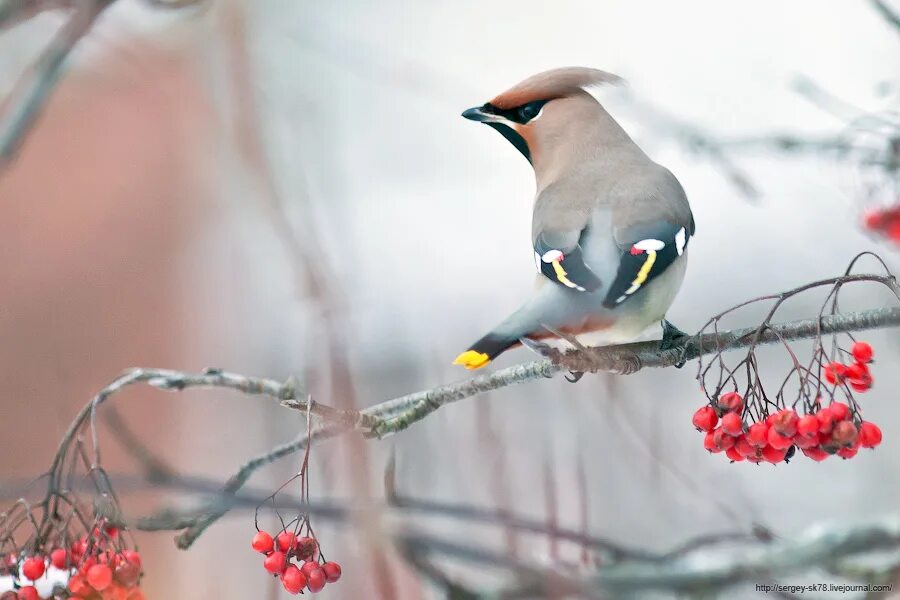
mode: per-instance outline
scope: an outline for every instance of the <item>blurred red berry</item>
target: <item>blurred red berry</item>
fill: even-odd
[[[112,569],[106,564],[97,564],[89,568],[86,574],[87,583],[99,592],[105,589],[112,583],[113,577]]]
[[[743,427],[742,418],[736,413],[730,412],[723,415],[721,422],[721,427],[724,432],[730,435],[735,436],[742,434]]]
[[[844,403],[835,401],[830,404],[828,408],[834,418],[834,422],[843,421],[849,419],[852,414],[848,405]]]
[[[276,542],[279,550],[286,553],[293,548],[296,540],[296,535],[292,532],[282,531],[284,532],[279,533],[276,539]]]
[[[794,445],[801,449],[814,447],[819,445],[819,435],[817,431],[813,436],[807,436],[797,433],[792,439]]]
[[[734,448],[741,456],[745,456],[754,455],[756,452],[756,448],[747,441],[746,437],[742,435],[736,438]]]
[[[844,459],[849,459],[854,457],[858,453],[859,447],[857,446],[852,446],[848,447],[841,448],[835,453],[839,456]]]
[[[340,579],[342,572],[341,566],[337,563],[332,561],[330,561],[323,564],[322,567],[326,577],[326,581],[329,583],[335,583]]]
[[[887,230],[886,232],[888,237],[895,242],[900,241],[900,221],[894,221],[887,226]]]
[[[793,443],[792,439],[781,434],[773,427],[768,430],[767,437],[768,444],[772,447],[779,450],[785,450],[790,447]]]
[[[865,211],[863,215],[863,226],[867,229],[875,231],[882,228],[884,224],[883,212],[879,209],[873,208]]]
[[[720,427],[713,431],[713,441],[719,450],[726,450],[734,445],[735,441],[734,437],[728,434]]]
[[[847,368],[844,364],[837,362],[832,362],[825,366],[823,372],[826,381],[831,384],[836,384],[841,382],[845,377]]]
[[[274,551],[267,556],[263,564],[265,570],[273,574],[280,574],[286,569],[286,555],[282,552],[278,551]]]
[[[307,584],[307,578],[296,565],[290,564],[287,567],[281,577],[282,584],[286,591],[292,594],[299,594]]]
[[[812,447],[810,448],[803,448],[802,451],[807,457],[817,462],[820,462],[826,459],[830,455],[818,447]]]
[[[85,598],[94,593],[94,591],[88,584],[83,576],[79,574],[74,574],[69,579],[67,587],[70,593],[76,597]]]
[[[798,418],[796,435],[799,435],[805,437],[813,438],[817,436],[819,429],[819,422],[815,415],[811,414],[808,414]]]
[[[796,433],[799,417],[794,409],[790,408],[786,408],[775,413],[771,425],[771,427],[783,436],[790,438]]]
[[[740,394],[736,392],[727,392],[720,396],[717,402],[719,409],[725,412],[734,412],[740,414],[743,409],[743,400]]]
[[[714,429],[718,421],[718,417],[711,406],[703,406],[694,413],[692,420],[693,425],[699,430],[708,432]],[[304,539],[312,539],[310,538],[301,538]]]
[[[306,536],[297,539],[295,543],[295,554],[301,559],[313,559],[317,557],[318,549],[318,544],[315,538]]]
[[[50,555],[50,560],[52,565],[56,568],[62,570],[67,568],[67,561],[68,559],[66,550],[62,548],[57,548],[52,551]]]
[[[708,451],[712,453],[716,453],[721,452],[722,449],[718,446],[714,439],[714,432],[707,432],[704,438],[704,448]]]
[[[130,587],[134,586],[138,581],[140,577],[140,573],[141,569],[139,565],[127,561],[123,561],[114,568],[114,580],[123,585],[123,586]]]
[[[18,590],[18,600],[40,600],[40,596],[37,590],[34,586],[24,586]]]
[[[837,444],[845,447],[853,445],[856,441],[858,436],[858,432],[855,425],[850,420],[843,420],[835,424],[831,436],[832,440]]]
[[[312,569],[306,574],[307,578],[307,587],[311,593],[316,593],[322,590],[325,586],[327,580],[326,575],[323,569],[317,566],[315,569]]]
[[[866,448],[873,448],[879,445],[882,440],[882,433],[879,427],[873,423],[865,421],[863,421],[859,431],[859,440],[862,446]]]
[[[740,453],[735,446],[731,446],[733,447],[728,448],[725,453],[728,459],[734,462],[740,462],[744,460],[745,456]]]
[[[820,434],[830,434],[836,419],[833,413],[826,407],[821,409],[816,413],[816,417],[819,423],[819,430]]]
[[[765,447],[768,443],[768,425],[763,422],[751,424],[746,435],[745,436],[750,445],[757,447]]]
[[[761,453],[762,457],[769,463],[776,464],[783,462],[787,453],[787,449],[781,449],[770,446],[765,446]]]
[[[23,562],[22,573],[25,578],[33,581],[39,579],[44,573],[46,568],[44,558],[38,555],[33,557],[28,558]]]
[[[271,535],[264,531],[258,531],[252,539],[251,545],[254,550],[261,553],[266,554],[270,552],[274,549],[274,541]]]
[[[137,565],[138,567],[142,567],[142,561],[139,552],[132,550],[126,550],[122,552],[122,558],[129,563]]]

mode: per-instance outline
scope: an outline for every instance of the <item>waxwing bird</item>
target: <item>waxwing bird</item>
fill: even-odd
[[[532,243],[539,274],[535,292],[518,310],[456,358],[454,363],[475,370],[522,341],[548,339],[561,332],[595,345],[629,341],[641,335],[650,326],[662,321],[665,341],[682,334],[663,319],[675,297],[685,274],[688,243],[695,230],[692,212],[681,184],[669,170],[651,161],[585,87],[622,81],[617,76],[595,69],[572,67],[547,71],[528,78],[479,107],[466,110],[461,116],[496,128],[532,165],[536,180],[536,193],[533,210]]]

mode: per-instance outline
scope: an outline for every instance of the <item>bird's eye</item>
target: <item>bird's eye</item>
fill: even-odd
[[[532,119],[538,114],[539,110],[534,104],[526,104],[518,109],[518,116],[521,118],[522,122],[526,122]]]

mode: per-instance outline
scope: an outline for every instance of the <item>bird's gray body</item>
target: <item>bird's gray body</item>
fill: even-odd
[[[650,214],[657,218],[665,206],[671,208],[669,218],[674,222],[688,224],[692,217],[685,193],[676,178],[666,169],[644,156],[636,164],[626,165],[606,162],[583,165],[583,169],[549,186],[536,195],[533,220],[533,238],[550,225],[562,225],[554,214],[569,213],[564,219],[581,219],[578,205],[571,200],[591,198],[590,208],[580,238],[584,259],[601,281],[600,287],[591,292],[583,292],[560,285],[538,274],[535,292],[522,306],[493,331],[506,336],[540,334],[544,325],[574,332],[581,341],[591,344],[616,343],[632,340],[663,319],[678,292],[686,271],[687,251],[677,258],[662,274],[650,281],[619,306],[607,308],[603,304],[616,273],[622,251],[616,240],[613,219],[616,213]],[[591,331],[592,323],[600,327]]]

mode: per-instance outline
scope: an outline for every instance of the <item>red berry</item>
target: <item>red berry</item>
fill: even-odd
[[[859,446],[851,446],[838,449],[836,454],[844,459],[849,459],[854,457],[858,452]]]
[[[135,585],[140,578],[140,566],[134,563],[123,561],[114,568],[114,577],[117,582],[126,587],[131,587]]]
[[[742,435],[737,438],[735,443],[734,448],[740,455],[745,457],[756,454],[756,448],[747,441],[746,437]]]
[[[112,583],[113,575],[112,571],[108,565],[104,564],[97,564],[89,568],[86,574],[87,583],[92,587],[98,591],[102,591]]]
[[[282,584],[286,591],[292,594],[299,594],[307,584],[307,578],[296,565],[290,564],[287,567],[281,577]]]
[[[717,402],[717,406],[723,411],[741,413],[743,406],[743,398],[736,392],[728,392],[721,395]]]
[[[762,456],[768,463],[777,464],[784,461],[788,449],[781,449],[770,446],[766,446],[762,451]]]
[[[811,414],[807,414],[799,418],[796,428],[797,429],[796,434],[797,435],[809,438],[816,438],[819,430],[819,422],[815,415]]]
[[[873,448],[879,445],[882,440],[882,433],[879,427],[873,423],[865,421],[863,421],[859,431],[859,440],[862,446],[866,448]]]
[[[716,453],[721,452],[722,449],[719,447],[715,441],[713,432],[707,432],[704,438],[704,448],[708,451],[712,453]]]
[[[823,373],[825,378],[828,383],[833,384],[840,383],[845,377],[847,368],[844,364],[837,362],[832,362],[825,366]]]
[[[829,405],[828,409],[833,416],[835,422],[846,420],[850,418],[851,412],[848,405],[840,402],[833,402]]]
[[[877,230],[884,226],[884,219],[882,211],[880,209],[872,208],[865,211],[863,215],[863,224],[866,229],[873,230]]]
[[[24,586],[18,590],[18,600],[40,600],[40,596],[37,590],[34,586]]]
[[[840,446],[848,447],[854,444],[857,440],[858,432],[854,424],[848,420],[844,420],[835,424],[831,436],[833,441]]]
[[[763,447],[767,445],[768,441],[768,431],[769,427],[763,421],[758,423],[755,423],[750,426],[746,435],[747,440],[752,446],[759,447]]]
[[[743,429],[743,423],[741,417],[736,413],[730,412],[723,415],[721,422],[721,428],[726,433],[733,436],[737,436],[741,434]]]
[[[281,574],[286,569],[286,555],[282,552],[278,551],[274,551],[267,556],[263,564],[265,570],[273,574]]]
[[[806,436],[802,435],[798,433],[792,438],[793,444],[802,449],[807,448],[815,447],[819,445],[819,434],[815,432],[814,437]]]
[[[95,592],[86,581],[83,575],[79,574],[74,574],[69,579],[67,587],[73,596],[80,598],[87,598]]]
[[[105,530],[106,534],[111,538],[115,539],[118,535],[119,531],[118,527],[110,525],[106,525]]]
[[[132,550],[126,550],[122,552],[122,556],[127,562],[141,567],[142,563],[140,554],[136,551]]]
[[[735,446],[732,446],[725,451],[727,458],[733,462],[740,462],[744,460],[745,456],[741,454]]]
[[[720,450],[726,450],[732,447],[735,442],[735,438],[727,433],[720,427],[713,431],[713,441]]]
[[[252,548],[256,551],[265,554],[271,552],[274,548],[274,541],[271,535],[264,531],[258,531],[254,536],[251,543]]]
[[[295,552],[298,558],[306,560],[307,559],[313,559],[317,557],[318,549],[318,544],[315,538],[311,537],[299,537],[295,543]]]
[[[830,433],[833,427],[834,421],[837,420],[834,415],[828,407],[822,408],[815,414],[819,424],[819,432],[824,434],[826,433]]]
[[[329,583],[335,583],[340,579],[342,572],[341,566],[337,563],[332,561],[330,561],[323,564],[322,567],[326,577],[326,581]]]
[[[57,548],[52,551],[50,555],[50,559],[51,563],[54,567],[58,569],[63,570],[67,568],[67,553],[65,549],[61,548]]]
[[[871,361],[873,357],[873,350],[870,344],[860,341],[856,341],[851,348],[851,352],[855,360],[859,363],[867,363]]]
[[[820,462],[826,459],[830,455],[821,449],[816,447],[811,448],[803,448],[802,451],[807,457],[817,462]]]
[[[296,540],[296,535],[292,532],[282,531],[284,532],[279,533],[276,539],[276,542],[279,550],[286,553],[293,548]]]
[[[71,547],[72,562],[76,563],[80,561],[82,557],[87,550],[87,542],[85,538],[83,538],[73,543]]]
[[[700,431],[712,431],[715,427],[718,421],[718,417],[711,406],[703,406],[694,413],[692,420],[693,425]],[[306,540],[313,538],[300,538]]]
[[[799,417],[794,409],[787,408],[774,413],[774,417],[771,425],[780,435],[787,437],[791,437],[796,433]]]
[[[26,559],[23,563],[22,572],[25,578],[33,581],[39,579],[44,574],[46,566],[43,557],[39,556],[35,556]]]
[[[768,430],[767,437],[768,444],[772,447],[779,450],[785,450],[793,444],[792,439],[781,434],[773,427]]]
[[[887,227],[887,234],[890,239],[896,242],[900,240],[900,222],[895,221],[890,223]]]
[[[308,573],[306,573],[307,579],[307,586],[310,592],[316,593],[322,590],[325,586],[327,580],[324,570],[316,565],[316,569],[310,569]]]
[[[871,381],[871,375],[869,369],[866,364],[858,362],[847,367],[846,376],[851,382],[856,381]]]

